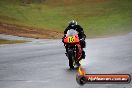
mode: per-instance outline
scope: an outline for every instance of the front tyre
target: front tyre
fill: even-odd
[[[70,69],[74,69],[74,62],[73,64],[74,60],[73,62],[74,57],[74,53],[73,50],[69,50],[68,53],[69,65]]]
[[[74,69],[73,62],[72,60],[69,60],[69,65],[70,69]]]

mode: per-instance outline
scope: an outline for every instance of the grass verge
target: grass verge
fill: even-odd
[[[0,39],[0,44],[11,44],[20,43],[24,43],[29,41],[23,40],[10,40]]]
[[[52,31],[63,32],[63,31],[67,25],[68,22],[73,19],[77,20],[79,24],[81,24],[84,29],[89,38],[90,37],[107,36],[126,33],[132,31],[132,0],[77,0],[79,1],[73,0],[68,0],[70,1],[64,0],[54,0],[56,1],[50,0],[45,0],[45,2],[40,4],[34,2],[34,3],[29,4],[25,5],[21,5],[20,0],[12,0],[12,2],[9,1],[11,0],[1,0],[0,3],[0,22],[9,24],[25,26],[35,28],[39,33],[44,30],[49,32],[44,34],[42,34],[46,37],[40,37],[43,38],[56,38],[55,35],[51,35],[48,30]],[[29,33],[29,35],[34,36],[42,36],[42,35]],[[30,1],[34,1],[36,0],[32,0]],[[39,29],[43,29],[41,30],[37,30]]]

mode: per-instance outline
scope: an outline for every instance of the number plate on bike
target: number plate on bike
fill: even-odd
[[[75,42],[75,36],[70,36],[72,37],[68,37],[68,42],[71,43]]]

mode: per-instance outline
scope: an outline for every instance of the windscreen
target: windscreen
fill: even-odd
[[[73,29],[69,29],[71,30],[68,30],[66,36],[74,36],[78,34],[79,33],[75,30]]]

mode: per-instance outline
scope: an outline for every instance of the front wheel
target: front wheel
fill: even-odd
[[[74,67],[74,63],[75,65],[74,60],[74,53],[71,49],[71,52],[69,49],[68,56],[69,62],[69,66],[72,70]]]
[[[70,69],[74,69],[73,62],[73,61],[69,59],[69,65]]]

